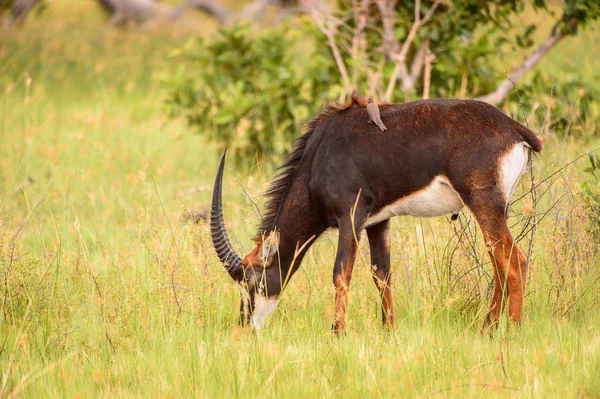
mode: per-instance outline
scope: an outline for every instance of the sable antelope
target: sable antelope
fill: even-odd
[[[333,104],[309,123],[267,193],[266,211],[254,240],[257,246],[243,259],[233,250],[225,228],[222,210],[222,182],[225,158],[223,154],[215,181],[211,212],[211,230],[214,247],[230,276],[239,284],[242,294],[241,312],[243,321],[259,329],[278,303],[278,297],[290,277],[297,271],[308,248],[327,228],[339,228],[339,238],[333,273],[333,283],[336,289],[334,332],[341,333],[345,328],[348,289],[357,252],[357,238],[365,230],[368,238],[375,282],[382,300],[384,326],[394,326],[394,314],[390,281],[390,218],[397,215],[427,217],[455,214],[465,205],[476,219],[484,235],[494,269],[495,286],[491,307],[484,326],[495,325],[508,299],[509,317],[517,324],[521,322],[527,263],[524,255],[515,243],[507,225],[508,204],[518,181],[527,164],[530,149],[540,152],[544,143],[534,133],[489,104],[477,101],[436,99],[389,105],[380,104],[382,118],[387,121],[388,131],[382,132],[366,118],[365,104],[354,97],[348,105]]]

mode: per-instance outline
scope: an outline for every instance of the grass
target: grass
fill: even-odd
[[[454,225],[445,219],[394,219],[392,237],[397,327],[389,333],[380,328],[377,293],[369,272],[364,239],[352,283],[348,335],[338,340],[329,333],[334,310],[331,274],[337,234],[328,232],[312,249],[282,297],[280,306],[260,335],[237,326],[238,291],[212,253],[207,224],[185,221],[185,213],[209,201],[210,190],[178,197],[179,192],[211,184],[219,155],[197,135],[188,134],[183,123],[167,119],[161,102],[164,94],[155,74],[175,66],[167,54],[196,31],[190,28],[146,28],[141,31],[103,32],[103,21],[96,16],[81,24],[81,14],[93,4],[83,3],[72,13],[68,2],[56,2],[45,18],[33,19],[20,31],[10,31],[0,38],[0,293],[0,396],[57,397],[128,396],[173,397],[401,397],[405,396],[440,397],[600,397],[600,282],[598,243],[587,230],[596,215],[588,213],[581,185],[594,180],[584,173],[585,158],[564,170],[540,199],[538,211],[547,215],[538,225],[533,248],[523,328],[515,330],[504,323],[493,338],[479,332],[489,301],[488,282],[491,269],[474,224],[465,213]],[[227,218],[236,248],[247,252],[258,217],[240,186],[257,202],[269,178],[260,169],[240,173],[227,169],[225,195]],[[584,137],[547,132],[545,151],[534,165],[541,180],[584,152],[600,147],[597,131],[588,129]],[[565,61],[577,59],[583,71],[590,71],[600,48],[591,33],[556,49],[549,57],[562,60],[560,69],[547,68],[558,80]],[[517,233],[531,205],[527,197],[513,206]],[[453,231],[467,225],[472,232],[459,241]],[[543,194],[549,183],[540,183],[538,194]],[[574,54],[590,54],[589,58],[570,57]],[[521,192],[528,188],[524,177]]]

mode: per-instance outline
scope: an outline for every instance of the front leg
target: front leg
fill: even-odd
[[[349,217],[339,222],[339,235],[337,253],[334,266],[333,277],[333,281],[336,292],[335,303],[335,318],[333,326],[333,330],[334,334],[339,335],[344,333],[346,328],[346,315],[348,299],[348,290],[352,275],[352,272],[358,249],[358,242],[362,229],[363,219],[358,219],[361,223],[355,222],[354,227]]]

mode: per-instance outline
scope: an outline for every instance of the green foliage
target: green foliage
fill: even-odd
[[[512,44],[504,33],[513,29],[511,18],[523,11],[524,3],[504,0],[488,2],[473,0],[462,0],[454,3],[452,7],[440,11],[422,33],[421,40],[429,38],[433,52],[439,56],[433,66],[431,84],[434,96],[447,97],[474,97],[486,94],[494,90],[499,80],[503,78],[494,63],[494,55],[502,52],[505,45],[510,44],[525,50],[533,45],[532,34],[535,30],[535,25],[531,24],[524,27],[523,32],[516,29],[516,39]]]
[[[513,25],[515,15],[523,11],[525,3],[511,0],[482,1],[476,0],[459,0],[440,5],[429,22],[417,31],[417,36],[407,58],[407,67],[411,65],[419,47],[425,40],[429,40],[432,52],[436,54],[436,61],[433,65],[431,83],[432,97],[476,96],[487,93],[495,88],[502,72],[495,68],[493,55],[503,52],[503,47],[508,41],[505,31],[516,31],[516,38],[512,45],[525,49],[533,45],[532,36],[537,28],[533,23],[516,29]],[[369,60],[371,64],[386,63],[380,84],[386,85],[391,76],[393,65],[380,51],[370,51],[386,47],[380,32],[383,28],[380,14],[376,6],[372,6],[368,13],[368,26],[378,28],[366,30],[367,52],[361,56]],[[396,39],[403,43],[414,20],[415,1],[400,3],[395,10]],[[349,2],[338,1],[338,18],[349,22],[343,26],[338,37],[341,43],[340,48],[350,48],[355,21],[355,15]],[[354,63],[355,54],[348,52],[343,55],[355,82],[368,82],[369,71],[364,68],[365,63]],[[414,89],[408,92],[397,90],[393,92],[393,101],[404,101],[419,98],[422,91],[422,79],[418,79]],[[359,84],[360,90],[384,92],[382,87],[369,87]],[[432,4],[421,1],[421,16],[425,15]],[[322,35],[317,42],[327,49],[327,41]]]
[[[182,61],[175,71],[163,75],[162,80],[169,89],[168,105],[171,116],[185,116],[189,125],[222,148],[228,145],[234,162],[248,166],[257,160],[270,165],[289,152],[294,138],[301,134],[302,124],[315,114],[327,98],[338,98],[345,89],[326,37],[314,24],[305,24],[302,38],[290,32],[287,26],[255,33],[247,24],[220,29],[213,40],[195,39],[173,53]],[[413,45],[408,53],[407,66],[412,65],[420,46],[427,40],[436,59],[432,66],[430,97],[475,97],[491,93],[506,76],[503,68],[498,68],[498,60],[509,51],[532,51],[537,23],[516,24],[525,8],[525,3],[511,0],[484,2],[477,0],[459,0],[451,3],[442,3],[429,22],[419,29]],[[374,3],[367,12],[368,28],[364,30],[365,48],[357,49],[354,42],[355,14],[350,2],[338,1],[337,18],[348,22],[340,26],[336,39],[349,73],[352,86],[363,93],[382,94],[391,77],[394,66],[384,51],[372,51],[386,48],[381,33],[382,26],[381,15]],[[585,78],[585,74],[576,69],[558,81],[544,72],[536,72],[533,79],[518,85],[524,90],[523,103],[532,102],[526,94],[552,93],[559,116],[550,122],[550,127],[562,132],[580,135],[594,123],[600,121],[599,87]],[[549,14],[553,25],[567,34],[577,34],[576,28],[598,18],[598,6],[594,1],[580,0],[567,2],[559,17],[555,17],[556,9],[548,7],[544,0],[531,4],[536,11]],[[407,2],[395,8],[396,39],[403,43],[414,20],[415,2]],[[397,102],[418,99],[423,88],[422,72],[418,72],[412,89],[393,91],[392,101]],[[572,116],[584,122],[570,131]],[[431,4],[423,1],[421,15],[426,13]],[[537,110],[541,123],[546,116],[542,109]],[[575,98],[574,87],[582,94]],[[373,76],[380,76],[375,84]]]
[[[220,147],[228,147],[235,163],[248,165],[256,159],[270,162],[279,159],[290,151],[293,139],[301,134],[302,126],[319,108],[329,96],[329,86],[335,75],[324,73],[323,57],[304,57],[300,60],[294,52],[298,37],[285,28],[269,30],[259,33],[253,33],[249,25],[237,25],[230,28],[221,28],[213,40],[195,39],[173,54],[185,60],[171,77],[166,73],[162,79],[169,89],[168,105],[172,116],[184,115],[191,126]]]
[[[505,54],[508,48],[519,49],[523,52],[530,51],[534,43],[533,36],[538,26],[532,23],[521,26],[515,24],[524,10],[525,2],[502,0],[481,2],[476,0],[462,0],[453,2],[451,7],[439,11],[428,26],[420,32],[422,41],[425,37],[431,41],[432,51],[438,55],[437,62],[433,64],[432,86],[439,96],[451,96],[453,92],[472,97],[486,94],[495,89],[499,81],[505,78],[504,71],[497,68],[497,56]],[[600,3],[595,0],[574,0],[566,2],[555,28],[563,30],[567,34],[576,34],[578,26],[586,27],[590,22],[600,17]],[[533,9],[546,13],[551,22],[555,11],[550,10],[544,0],[540,0],[532,3]],[[397,23],[408,25],[413,17],[409,14]],[[514,39],[510,39],[506,32],[514,32]],[[463,90],[458,89],[463,85]]]
[[[434,97],[444,97],[449,98],[457,96],[466,97],[467,95],[471,97],[484,94],[494,90],[498,79],[497,72],[491,63],[490,58],[497,52],[499,47],[505,39],[501,38],[494,39],[492,28],[488,32],[475,36],[471,33],[465,32],[459,40],[454,42],[450,41],[447,43],[452,43],[452,51],[441,52],[438,61],[432,66],[432,77],[431,84]],[[420,83],[417,88],[421,89]]]
[[[600,3],[596,0],[567,0],[565,6],[562,21],[565,23],[562,28],[566,30],[569,34],[577,34],[577,25],[573,24],[573,22],[585,27],[587,25],[592,21],[597,20],[600,16]]]
[[[562,71],[560,75],[561,81],[557,81],[557,74],[544,69],[540,69],[534,72],[529,79],[518,84],[519,95],[515,90],[511,91],[506,102],[512,110],[515,115],[521,113],[519,103],[527,110],[532,110],[530,121],[534,121],[536,125],[554,133],[561,137],[570,136],[587,139],[598,134],[596,126],[600,123],[600,85],[596,79],[591,79],[585,70],[577,68],[569,68]],[[597,73],[592,70],[592,76]]]
[[[461,43],[449,37],[448,51],[439,51],[440,57],[433,67],[432,86],[438,91],[437,95],[448,96],[458,92],[462,96],[472,97],[486,94],[495,89],[499,81],[506,77],[503,71],[498,69],[496,64],[499,56],[506,54],[507,47],[531,51],[534,42],[532,37],[536,30],[536,24],[527,24],[523,29],[515,25],[525,4],[521,2],[500,2],[495,10],[491,2],[481,2],[486,4],[481,6],[485,11],[464,7],[469,1],[454,3],[463,10],[461,19],[477,21],[464,25],[471,34],[460,33]],[[593,125],[600,122],[600,87],[595,79],[591,79],[580,69],[574,68],[561,76],[560,81],[546,71],[538,69],[530,80],[518,83],[522,101],[533,107],[535,102],[543,101],[554,104],[553,114],[559,116],[550,121],[545,121],[547,114],[545,109],[537,109],[538,124],[542,125],[548,123],[551,129],[580,136],[587,130],[594,131]],[[533,8],[546,13],[547,17],[557,21],[553,29],[559,29],[568,35],[578,34],[577,27],[586,27],[593,21],[600,17],[600,2],[584,0],[567,1],[558,19],[553,16],[557,13],[548,7],[544,0],[533,2]],[[489,16],[489,20],[479,18],[475,15],[469,15],[469,10]],[[516,31],[514,42],[509,40],[505,32]],[[462,86],[466,77],[466,90],[457,90],[459,78]],[[508,102],[519,101],[515,93],[511,93]],[[581,123],[573,126],[572,121],[576,117]]]

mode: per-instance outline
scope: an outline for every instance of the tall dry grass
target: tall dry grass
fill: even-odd
[[[184,216],[208,201],[217,158],[201,137],[187,134],[182,124],[164,118],[161,87],[153,77],[156,72],[173,66],[167,53],[186,38],[184,33],[155,28],[138,31],[103,32],[100,18],[81,24],[77,13],[64,13],[70,3],[60,1],[46,19],[34,19],[23,30],[0,36],[0,79],[0,396],[79,397],[102,396],[292,397],[437,396],[485,397],[600,396],[600,315],[598,242],[593,230],[598,217],[582,184],[594,188],[595,179],[584,171],[586,159],[568,164],[584,153],[600,146],[597,134],[578,135],[532,127],[543,132],[548,146],[533,162],[537,201],[528,194],[531,182],[527,173],[517,191],[509,222],[515,235],[524,230],[523,248],[529,250],[531,216],[536,215],[535,234],[531,247],[524,324],[519,330],[504,323],[493,338],[479,334],[490,299],[491,269],[480,234],[470,215],[462,213],[459,220],[397,218],[392,223],[393,282],[398,326],[388,333],[379,326],[379,300],[371,275],[364,237],[351,288],[348,336],[336,340],[329,334],[333,311],[331,276],[337,236],[329,231],[314,245],[283,295],[279,309],[259,335],[238,326],[239,293],[214,256],[206,222],[194,223]],[[259,217],[251,202],[260,203],[269,179],[260,165],[250,171],[227,170],[225,196],[226,220],[236,247],[242,252],[251,248],[250,238]],[[580,42],[592,55],[598,45],[593,38]],[[538,107],[552,106],[540,95]],[[506,110],[520,119],[519,108]]]

